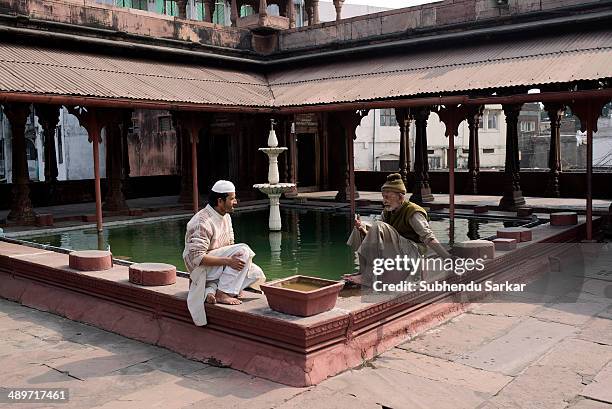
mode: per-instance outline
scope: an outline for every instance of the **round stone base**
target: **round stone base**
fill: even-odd
[[[452,254],[458,257],[463,258],[468,258],[475,259],[479,258],[488,259],[493,259],[495,255],[495,248],[493,242],[486,240],[470,240],[458,243],[455,243],[455,245],[452,249]]]
[[[557,213],[552,213],[550,216],[550,222],[551,226],[561,226],[576,225],[578,222],[577,212],[559,212]]]
[[[526,242],[532,240],[532,232],[530,229],[522,227],[510,227],[506,228],[502,228],[497,231],[497,238],[505,238],[514,239],[518,242]]]
[[[113,265],[111,251],[87,250],[83,251],[74,251],[69,254],[69,267],[81,271],[101,271],[110,269]]]
[[[161,286],[174,284],[176,281],[176,267],[172,265],[163,263],[138,263],[130,266],[129,271],[129,281],[134,284],[146,286]]]

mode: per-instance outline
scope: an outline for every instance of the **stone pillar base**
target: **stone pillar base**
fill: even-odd
[[[335,197],[335,200],[341,202],[346,202],[350,201],[350,193],[348,189],[348,188],[345,190],[339,190]],[[355,199],[357,199],[360,197],[358,191],[355,191]]]
[[[429,187],[421,187],[423,188],[418,189],[411,195],[410,200],[411,201],[418,204],[434,202],[434,198],[431,192],[431,188]]]
[[[501,199],[499,205],[500,208],[504,210],[516,210],[520,206],[524,206],[526,202],[522,195],[522,191],[518,190],[511,193],[505,193]]]

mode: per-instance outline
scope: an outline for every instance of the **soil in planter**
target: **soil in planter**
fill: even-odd
[[[316,283],[312,282],[294,281],[288,282],[281,282],[280,287],[289,289],[294,290],[306,292],[315,290],[332,285],[327,283]]]

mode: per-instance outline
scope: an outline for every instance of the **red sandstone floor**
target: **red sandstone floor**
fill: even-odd
[[[537,408],[612,409],[612,245],[606,245],[589,261],[587,274],[579,278],[568,260],[564,260],[562,274],[556,273],[553,280],[545,276],[530,285],[528,292],[473,306],[471,310],[383,354],[374,360],[309,388],[292,388],[238,372],[187,360],[167,350],[138,342],[89,326],[3,300],[0,304],[0,384],[6,387],[68,387],[72,401],[60,408],[249,408],[420,408]],[[34,407],[21,404],[17,408]]]

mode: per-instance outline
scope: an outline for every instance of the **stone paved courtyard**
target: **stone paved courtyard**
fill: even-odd
[[[587,260],[586,275],[577,274],[572,265],[558,272],[545,274],[528,286],[528,291],[515,295],[506,295],[475,305],[467,312],[383,354],[376,359],[309,388],[288,387],[236,371],[187,360],[165,349],[149,345],[8,301],[0,299],[0,385],[4,387],[65,387],[70,389],[70,402],[55,407],[74,408],[282,408],[560,408],[604,409],[612,406],[612,245],[603,245],[592,259]],[[19,404],[18,408],[51,406]]]

